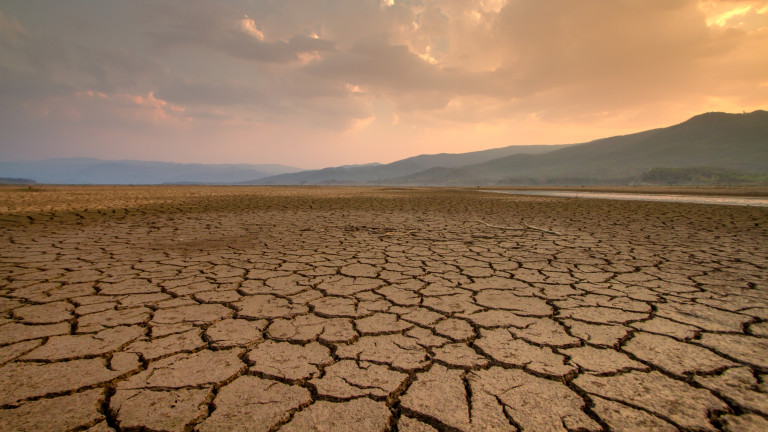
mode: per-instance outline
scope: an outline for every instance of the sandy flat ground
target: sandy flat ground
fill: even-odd
[[[136,430],[363,431],[768,430],[768,209],[762,208],[497,195],[457,189],[274,187],[8,187],[0,189],[0,430]]]

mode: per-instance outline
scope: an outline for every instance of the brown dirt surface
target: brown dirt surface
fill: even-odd
[[[348,187],[8,187],[0,191],[0,432],[27,430],[202,430],[486,431],[491,430],[763,430],[768,420],[768,214],[767,208],[581,199],[478,193],[476,189]],[[713,194],[761,195],[761,191],[707,191]]]

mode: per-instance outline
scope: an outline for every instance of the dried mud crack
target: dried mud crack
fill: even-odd
[[[0,192],[0,431],[48,430],[267,431],[339,430],[350,431],[602,431],[611,430],[754,431],[768,429],[768,210],[759,208],[492,195],[469,190],[381,188],[61,187],[30,194],[10,187]]]

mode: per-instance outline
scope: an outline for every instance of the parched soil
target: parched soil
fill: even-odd
[[[0,431],[48,430],[267,431],[505,431],[768,430],[768,208],[515,196],[456,189],[272,187],[168,187],[8,187],[0,189]]]

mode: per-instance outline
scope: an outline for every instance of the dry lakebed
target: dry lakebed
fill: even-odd
[[[768,208],[480,193],[475,189],[356,187],[17,187],[0,187],[0,431],[429,431],[768,431]]]

